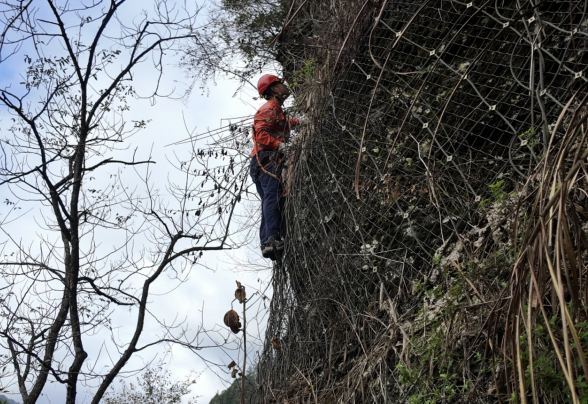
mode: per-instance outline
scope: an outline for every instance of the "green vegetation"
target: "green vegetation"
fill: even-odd
[[[239,404],[241,397],[241,378],[236,378],[233,382],[227,389],[220,393],[217,393],[212,399],[209,404]],[[256,382],[256,372],[248,373],[245,384],[245,389],[244,402],[248,404],[256,403],[258,386]]]
[[[492,196],[497,202],[501,202],[505,200],[509,197],[509,195],[505,190],[505,182],[504,180],[500,180],[490,185],[490,192]]]
[[[535,136],[535,131],[533,127],[531,127],[526,131],[519,135],[518,138],[523,142],[527,141],[526,142],[527,144],[530,148],[534,148],[539,142],[539,140],[537,136]]]
[[[0,395],[0,404],[21,404],[11,399],[10,399],[3,395]]]
[[[413,384],[417,379],[418,381],[418,372],[409,369],[403,364],[398,364],[396,367],[396,371],[398,372],[399,380],[402,385],[411,384]]]
[[[548,397],[552,397],[555,401],[559,402],[572,403],[569,386],[566,386],[565,376],[559,363],[555,352],[551,344],[548,330],[544,320],[541,316],[538,316],[537,321],[532,333],[534,357],[533,360],[533,374],[537,385]],[[529,342],[527,333],[523,333],[519,338],[519,342],[521,349],[521,358],[525,372],[525,385],[531,386],[531,364],[529,360]],[[588,384],[581,370],[581,361],[578,359],[576,364],[578,371],[574,384],[581,404],[588,404]],[[585,347],[588,346],[588,322],[580,322],[575,325],[577,331],[581,346]],[[555,316],[550,319],[549,324],[552,329],[558,329],[562,326],[560,317]],[[575,350],[576,344],[571,344],[570,347]],[[526,312],[527,307],[523,308]]]
[[[508,273],[504,273],[504,268],[512,264],[514,249],[504,247],[482,259],[455,260],[459,265],[460,270],[450,261],[445,260],[447,253],[437,255],[432,262],[439,272],[437,280],[433,282],[419,281],[414,283],[413,290],[417,301],[425,301],[411,325],[414,336],[410,339],[411,355],[409,364],[401,363],[395,366],[395,372],[400,383],[407,389],[412,389],[408,400],[409,404],[435,404],[455,402],[472,394],[482,379],[491,379],[494,372],[504,366],[502,357],[492,358],[478,342],[472,346],[478,331],[472,323],[477,318],[485,318],[488,314],[488,308],[482,302],[489,301],[507,285]],[[490,185],[491,201],[505,201],[509,195],[504,180]],[[477,288],[475,292],[470,281]],[[481,299],[477,292],[482,292]],[[490,386],[496,391],[495,385]]]
[[[213,80],[220,75],[226,75],[232,78],[238,78],[242,85],[249,83],[254,86],[252,79],[264,70],[269,64],[272,70],[276,69],[274,64],[279,58],[279,50],[270,44],[282,29],[288,9],[281,0],[220,0],[209,15],[209,23],[203,31],[200,37],[186,48],[180,64],[188,71],[190,76],[198,79],[201,83],[201,88],[204,89],[206,81]],[[203,42],[207,44],[206,52],[202,47]],[[208,52],[210,48],[215,48],[215,52]]]
[[[293,72],[293,74],[288,79],[288,83],[291,88],[295,90],[299,88],[306,83],[307,84],[311,83],[314,77],[316,65],[316,60],[304,60],[302,66]]]
[[[406,169],[414,167],[415,164],[413,159],[408,157],[405,159],[404,168],[406,168]]]
[[[479,208],[483,209],[488,207],[495,203],[503,203],[512,196],[515,194],[507,191],[507,182],[504,180],[499,180],[489,186],[491,198],[487,198],[480,201]]]
[[[239,47],[245,56],[252,60],[259,54],[260,48],[269,44],[280,31],[283,25],[286,11],[279,0],[271,0],[262,2],[258,0],[222,0],[222,9],[231,19],[232,26],[226,25],[233,30],[231,39],[237,39],[236,36],[240,38]]]

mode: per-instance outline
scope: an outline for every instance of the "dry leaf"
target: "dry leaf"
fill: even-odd
[[[243,303],[245,301],[246,295],[244,288],[240,288],[235,290],[235,298],[241,303]]]
[[[243,303],[244,302],[246,298],[245,287],[238,281],[236,281],[238,287],[235,292],[235,298],[241,303]]]
[[[272,343],[273,349],[274,349],[279,352],[281,351],[281,347],[278,340],[277,336],[273,336]]]
[[[238,374],[238,369],[234,368],[231,374],[232,379],[233,378],[236,378],[237,372]]]
[[[240,319],[239,316],[236,311],[232,310],[230,310],[225,314],[224,319],[224,324],[232,330],[235,334],[239,332],[241,327]]]
[[[236,362],[233,360],[228,366],[229,369],[231,369],[236,366]]]
[[[244,375],[240,372],[237,374],[240,376]]]
[[[537,308],[539,305],[539,300],[536,294],[533,294],[531,304],[532,308]]]

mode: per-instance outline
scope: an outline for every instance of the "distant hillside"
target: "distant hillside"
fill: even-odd
[[[241,378],[237,378],[228,388],[219,394],[217,393],[208,404],[240,404],[241,390]],[[245,402],[246,404],[258,402],[255,400],[257,387],[254,375],[249,375],[246,381],[245,390]]]
[[[7,396],[1,395],[0,396],[0,403],[3,404],[20,404],[20,402],[15,401],[6,397]]]

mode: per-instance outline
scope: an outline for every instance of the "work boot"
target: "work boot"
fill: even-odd
[[[272,260],[273,261],[276,259],[275,254],[275,252],[273,248],[269,249],[266,248],[266,244],[265,243],[261,245],[261,249],[262,255],[264,258],[268,258]]]
[[[263,257],[273,259],[271,260],[276,260],[276,257],[283,252],[284,248],[284,242],[279,235],[271,235],[266,241],[263,245],[262,254]]]

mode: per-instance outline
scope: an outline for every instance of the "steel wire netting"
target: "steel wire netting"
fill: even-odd
[[[428,292],[440,284],[450,286],[465,268],[464,258],[479,264],[473,284],[460,290],[454,304],[463,314],[459,336],[452,334],[452,325],[445,329],[445,345],[456,361],[467,360],[468,352],[485,352],[486,339],[476,338],[491,308],[483,302],[499,302],[513,260],[501,252],[513,237],[507,219],[514,195],[526,197],[525,185],[546,153],[548,144],[556,145],[563,136],[569,121],[553,132],[565,105],[578,90],[584,95],[588,22],[585,1],[415,1],[403,0],[378,5],[368,27],[364,27],[355,53],[333,74],[330,92],[311,115],[311,125],[301,130],[287,172],[288,198],[285,216],[288,227],[284,260],[274,267],[273,294],[264,350],[259,361],[258,377],[264,402],[330,402],[406,400],[417,393],[414,388],[406,387],[395,369],[422,361],[426,352],[415,350],[415,335],[427,331],[427,307],[436,310]],[[314,32],[328,33],[328,1],[310,2],[287,29],[306,38]],[[467,395],[469,402],[492,402],[508,392],[487,385],[492,378],[462,364],[459,372],[476,382]],[[438,375],[438,359],[431,359],[420,377]],[[494,381],[509,375],[500,370],[494,374]],[[339,49],[332,48],[331,67]],[[286,42],[284,46],[293,48],[301,42]],[[305,63],[306,54],[291,63]],[[491,256],[494,265],[482,266]],[[274,336],[280,346],[271,348]]]

